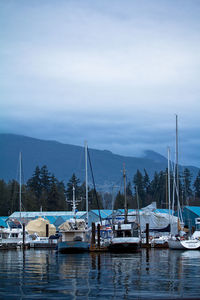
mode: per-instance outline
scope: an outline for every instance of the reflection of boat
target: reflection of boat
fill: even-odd
[[[191,251],[190,250],[182,252],[181,256],[184,258],[191,259],[199,259],[200,257],[200,251]]]

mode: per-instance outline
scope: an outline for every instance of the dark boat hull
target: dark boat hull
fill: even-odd
[[[57,250],[61,253],[79,253],[87,251],[89,251],[89,244],[88,242],[78,241],[66,241],[64,242],[59,242],[58,245]]]

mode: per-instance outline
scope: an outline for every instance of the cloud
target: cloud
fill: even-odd
[[[111,150],[116,153],[127,155],[138,154],[148,148],[164,154],[168,145],[174,147],[175,123],[175,112],[180,116],[180,132],[181,142],[184,146],[183,156],[185,161],[199,164],[197,150],[193,150],[191,158],[189,148],[197,149],[199,144],[198,134],[199,128],[199,110],[200,44],[199,36],[200,24],[199,17],[200,7],[199,2],[194,0],[188,1],[122,1],[61,1],[57,2],[49,0],[41,1],[10,1],[0,3],[1,46],[0,53],[1,64],[0,75],[1,109],[0,114],[2,131],[18,133],[80,145],[87,139],[91,147]]]

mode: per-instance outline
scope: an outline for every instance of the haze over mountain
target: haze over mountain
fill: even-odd
[[[55,141],[47,141],[19,135],[9,134],[0,134],[0,178],[8,181],[14,179],[19,179],[18,175],[19,159],[19,152],[22,152],[23,172],[24,182],[32,176],[36,166],[43,167],[41,166],[46,165],[49,171],[66,184],[74,172],[81,181],[84,181],[85,175],[85,164],[84,147],[65,144]],[[98,150],[89,148],[89,153],[94,177],[97,189],[110,190],[114,184],[120,186],[122,183],[122,174],[123,164],[125,167],[128,181],[132,181],[133,177],[138,169],[143,172],[145,168],[151,178],[156,170],[158,172],[167,168],[167,159],[158,153],[148,150],[145,152],[143,157],[128,157],[115,154],[107,150]],[[88,161],[88,171],[89,183],[92,184],[91,169]],[[199,169],[195,167],[188,167],[195,177]]]

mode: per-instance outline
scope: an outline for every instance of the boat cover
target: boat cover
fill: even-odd
[[[169,232],[170,228],[170,222],[171,224],[171,233],[175,235],[178,233],[178,218],[175,216],[170,216],[170,221],[169,218],[169,214],[165,213],[161,213],[148,210],[142,210],[141,209],[139,218],[140,218],[141,229],[144,233],[145,231],[147,222],[149,225],[149,231],[151,232],[155,231],[156,232]],[[128,217],[128,221],[133,222],[131,221],[136,221],[137,216],[131,216],[131,212]]]
[[[52,235],[54,235],[56,232],[56,227],[47,220],[43,218],[39,217],[38,219],[32,220],[27,224],[26,229],[30,235],[31,234],[37,233],[39,237],[45,237],[46,235],[46,224],[48,224],[49,228],[49,236]]]

